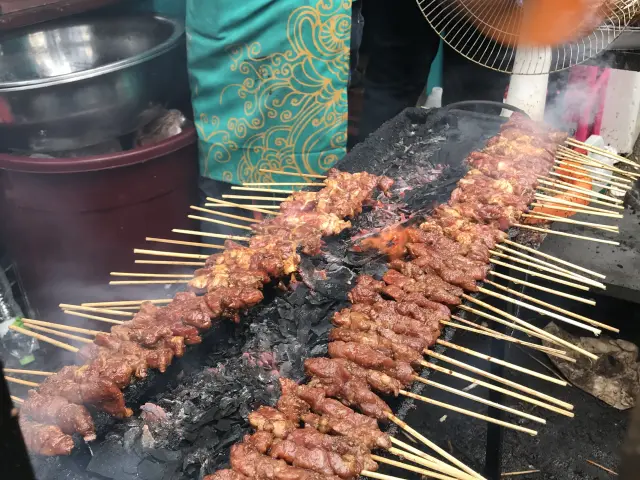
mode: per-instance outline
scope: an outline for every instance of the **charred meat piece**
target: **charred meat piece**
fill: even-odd
[[[379,327],[391,330],[396,333],[401,335],[416,336],[421,336],[425,329],[424,324],[418,321],[411,319],[406,319],[396,314],[380,313],[372,309],[362,308],[368,306],[364,305],[354,305],[351,309],[348,308],[336,313],[333,318],[333,323],[337,326],[345,326],[349,328],[360,330],[375,330]]]
[[[106,348],[96,343],[86,345],[78,352],[78,356],[83,359],[90,370],[113,381],[120,388],[124,388],[129,384],[133,376],[138,378],[142,378],[146,376],[147,368],[147,363],[143,356],[139,355],[130,354],[114,349]],[[96,334],[96,339],[104,337],[110,338],[110,335],[105,333]],[[137,348],[142,349],[139,345],[133,343]],[[121,343],[116,338],[115,343]]]
[[[166,346],[162,343],[150,348],[145,348],[132,341],[121,340],[109,334],[97,334],[94,341],[98,345],[106,349],[111,351],[112,356],[117,357],[121,355],[125,355],[125,359],[131,359],[135,366],[139,366],[139,363],[133,361],[134,358],[138,358],[140,362],[144,361],[146,366],[164,372],[171,363],[174,357],[174,349]],[[109,355],[105,351],[104,355]]]
[[[290,421],[297,426],[302,416],[310,412],[310,405],[297,396],[297,383],[292,380],[285,378],[280,378],[281,394],[276,406],[277,410],[283,414]]]
[[[356,343],[347,343],[339,341],[329,343],[328,347],[329,355],[333,358],[343,358],[351,361],[365,368],[369,368],[381,371],[407,385],[411,384],[416,374],[409,363],[397,361],[385,356],[369,346]]]
[[[439,335],[441,327],[439,318],[433,318],[426,321],[401,314],[394,307],[384,303],[378,303],[371,305],[353,305],[352,310],[367,315],[368,317],[382,326],[391,328],[395,333],[405,334],[393,326],[389,327],[392,321],[395,326],[399,326],[414,331],[414,335],[431,339],[433,335]]]
[[[19,421],[20,426],[25,443],[29,451],[35,454],[47,456],[70,455],[74,447],[74,442],[72,437],[62,432],[60,428],[54,425],[48,425],[29,421],[21,417]]]
[[[30,390],[27,398],[21,407],[20,414],[36,422],[58,426],[63,433],[70,435],[78,433],[87,441],[95,440],[96,436],[93,420],[86,408],[81,405],[71,403],[65,398],[58,396],[50,396],[42,395],[34,390]]]
[[[293,421],[281,412],[272,407],[262,406],[249,414],[249,423],[257,430],[271,433],[278,438],[285,438],[294,430],[298,427],[297,423]]]

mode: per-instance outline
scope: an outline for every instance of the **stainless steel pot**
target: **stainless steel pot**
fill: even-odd
[[[179,21],[151,14],[120,16],[103,15],[54,22],[27,28],[0,38],[0,149],[27,152],[51,152],[75,149],[97,144],[134,131],[155,117],[160,108],[170,102],[175,94],[187,89],[184,55],[184,27]]]

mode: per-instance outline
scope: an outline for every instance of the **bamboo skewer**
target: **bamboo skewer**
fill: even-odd
[[[487,303],[470,296],[466,294],[462,294],[462,298],[477,304],[514,322],[526,328],[546,337],[555,343],[566,347],[582,354],[594,360],[598,360],[598,356],[575,345],[570,342],[549,333],[544,330],[539,328],[532,324],[499,309]]]
[[[223,194],[222,197],[224,199],[234,199],[255,200],[266,201],[279,202],[287,200],[287,197],[279,197],[257,196],[239,195],[227,194]]]
[[[535,193],[534,196],[535,198],[543,201],[554,204],[558,203],[558,204],[571,206],[586,210],[603,213],[616,214],[620,215],[620,213],[610,210],[602,208],[575,202],[554,196],[547,195],[542,193]],[[563,194],[567,192],[555,192]]]
[[[509,261],[524,265],[562,277],[595,287],[606,289],[606,286],[600,282],[583,276],[574,272],[570,272],[566,273],[562,268],[551,265],[543,265],[534,261],[526,260],[494,250],[489,250],[491,254]]]
[[[475,351],[444,340],[439,339],[435,341],[439,344],[454,350],[460,351],[467,354],[484,360],[531,376],[553,383],[563,386],[567,386],[567,382],[523,367],[521,367],[512,363]]]
[[[113,309],[118,310],[124,311],[129,310],[134,310],[136,311],[140,309],[140,305],[136,306],[120,306],[112,307]]]
[[[41,371],[35,370],[22,369],[8,368],[4,368],[4,372],[8,373],[21,374],[25,374],[39,376],[50,376],[54,374],[54,372]]]
[[[514,224],[511,226],[528,229],[549,234],[553,234],[590,241],[609,244],[614,245],[620,245],[620,242],[614,241],[586,236],[573,234],[565,232],[548,229],[546,229],[520,224]]]
[[[177,229],[172,229],[172,232],[190,235],[202,236],[214,238],[219,238],[232,240],[237,241],[250,241],[249,237],[230,235],[213,233],[196,231],[191,230]],[[206,260],[209,256],[204,256]]]
[[[521,345],[563,359],[574,364],[576,360],[563,354],[567,352],[565,352],[555,349],[546,350],[551,347],[544,347],[544,346],[518,339],[509,335],[502,334],[482,325],[477,324],[473,322],[465,320],[452,314],[452,318],[454,318],[472,326],[463,325],[455,322],[440,321],[446,325],[478,334]]]
[[[99,333],[105,333],[98,330],[93,330],[77,327],[70,326],[63,324],[56,323],[23,318],[22,321],[26,324],[31,325],[35,325],[54,328],[59,330],[63,330],[75,332],[82,333],[90,335],[95,335]]]
[[[256,182],[243,182],[242,185],[245,186],[270,186],[274,185],[279,186],[301,186],[305,187],[312,186],[326,186],[326,183],[314,182]]]
[[[387,450],[390,453],[412,462],[452,476],[462,480],[477,480],[475,477],[416,448],[411,445],[392,436],[388,436],[393,444],[401,448],[392,447]]]
[[[9,329],[25,335],[30,336],[42,341],[59,347],[72,352],[76,353],[80,350],[78,348],[68,344],[51,338],[33,331],[19,327],[15,325],[10,325]]]
[[[506,385],[549,402],[557,405],[566,410],[573,410],[573,405],[567,403],[550,396],[521,384],[512,381],[485,371],[476,367],[432,351],[426,350],[427,354],[435,358],[457,366],[477,374],[491,379],[495,381]]]
[[[109,314],[129,317],[133,317],[135,315],[131,313],[114,310],[104,308],[92,307],[77,305],[61,303],[59,307],[64,310],[70,310],[68,309],[75,310],[86,311],[98,313],[105,313]]]
[[[11,395],[10,396],[11,400],[15,403],[21,404],[24,403],[24,400],[21,398]]]
[[[127,272],[110,272],[110,276],[123,277],[141,277],[164,278],[193,278],[193,274],[157,274],[149,273]]]
[[[507,292],[521,297],[533,302],[555,310],[566,315],[583,321],[604,329],[618,333],[620,330],[616,328],[581,315],[577,314],[573,312],[543,301],[536,298],[511,289],[505,286],[492,281],[486,280],[485,282],[495,287]]]
[[[580,266],[557,257],[553,256],[519,243],[506,239],[502,243],[510,245],[542,257],[564,265],[569,266],[573,268],[583,272],[603,279],[606,278],[606,275],[601,274],[592,270],[590,270]],[[508,248],[497,244],[498,248],[506,249]]]
[[[482,287],[478,290],[485,294],[520,306],[529,310],[531,310],[545,316],[551,317],[558,320],[592,332],[597,336],[601,335],[601,330],[592,326],[577,321],[562,315],[560,315],[550,311],[510,297]]]
[[[476,478],[482,480],[487,480],[469,467],[429,440],[396,416],[390,413],[387,413],[387,418],[393,422],[412,436],[436,452],[457,467]]]
[[[630,172],[608,164],[566,147],[560,146],[555,156],[562,156],[567,157],[571,161],[585,164],[594,167],[599,168],[618,173],[625,176],[634,178],[635,177],[640,176],[640,173]]]
[[[403,478],[389,475],[377,472],[364,470],[360,472],[360,476],[371,478],[378,480],[408,480]]]
[[[235,208],[250,207],[261,209],[270,210],[279,210],[280,208],[279,206],[259,204],[253,204],[255,203],[247,204],[236,204],[239,206],[237,207],[233,204],[229,205],[230,204],[214,203],[205,203],[204,205],[205,207],[226,208]],[[269,212],[269,214],[274,215],[278,215],[278,212]]]
[[[625,191],[631,188],[632,184],[619,183],[619,182],[604,180],[609,182],[607,183],[599,183],[594,180],[601,180],[598,178],[594,179],[592,175],[588,175],[591,179],[590,183],[594,186],[599,187],[604,189],[609,188],[614,188],[619,189]],[[580,181],[581,179],[577,177],[552,171],[548,173],[550,175],[569,180]],[[556,166],[555,170],[570,171],[572,170]],[[542,177],[548,180],[553,180],[552,178],[546,177]]]
[[[240,208],[259,213],[274,215],[278,215],[280,212],[273,212],[268,209],[261,207],[255,207],[255,206],[236,203],[210,197],[206,197],[206,199],[214,204],[205,204],[205,206],[213,206],[217,207],[221,205],[227,205],[225,206]],[[279,209],[279,206],[275,206],[269,205],[269,208]]]
[[[139,305],[144,302],[149,302],[155,304],[171,303],[174,299],[149,299],[147,300],[127,300],[117,301],[103,302],[83,303],[80,305],[87,307],[120,306],[135,305]]]
[[[543,291],[567,298],[587,304],[592,305],[596,305],[595,300],[587,299],[573,295],[532,283],[494,271],[495,270],[490,270],[488,273],[493,276],[496,276],[514,283]]]
[[[296,192],[296,190],[292,190],[265,188],[258,187],[232,186],[230,190],[239,191],[250,191],[264,193],[281,193],[292,194]]]
[[[220,212],[216,210],[213,210],[197,206],[191,205],[190,208],[197,211],[210,214],[243,221],[250,223],[256,223],[257,219],[256,218],[240,216],[240,215],[229,214],[225,212]]]
[[[615,476],[618,476],[618,473],[593,461],[589,460],[586,460],[586,462],[603,470]]]
[[[176,257],[181,258],[199,259],[204,260],[208,259],[210,255],[195,254],[183,253],[167,251],[163,251],[143,249],[134,249],[134,254],[142,254],[156,256]],[[214,246],[210,248],[215,248]]]
[[[541,340],[549,341],[554,342],[546,335],[540,334],[534,331],[521,326],[517,324],[492,315],[483,311],[475,309],[466,305],[458,305],[458,308],[467,311],[476,315],[480,317],[488,319],[506,326],[515,330],[521,331],[526,334],[533,337],[537,338]],[[562,354],[566,354],[566,351],[562,351]]]
[[[604,217],[621,219],[625,217],[620,214],[614,213],[596,212],[598,211],[585,210],[573,207],[557,205],[553,204],[547,204],[535,202],[530,204],[531,207],[535,207],[550,208],[556,210],[567,211],[572,212],[576,214],[583,214]],[[531,210],[534,212],[536,210]]]
[[[5,378],[8,382],[27,386],[34,387],[38,387],[39,383],[24,380],[16,378],[9,376],[5,376]]]
[[[538,176],[538,182],[550,186],[557,188],[562,188],[569,191],[578,193],[586,197],[595,197],[614,204],[621,204],[624,202],[617,198],[588,189],[570,184],[561,180],[546,180]],[[615,208],[619,208],[619,206],[610,205]]]
[[[432,399],[427,397],[403,390],[399,390],[400,394],[428,404],[437,406],[463,414],[475,418],[507,428],[527,433],[533,436],[537,436],[537,431],[497,419],[452,405]]]
[[[458,372],[453,371],[445,367],[426,361],[420,363],[426,367],[462,380],[468,381],[472,384],[476,384],[491,390],[493,390],[548,410],[568,417],[572,418],[576,415],[569,410],[563,409],[542,401],[502,387],[484,381]]]
[[[615,204],[607,202],[584,195],[577,193],[572,193],[571,196],[583,200],[600,205],[606,206],[615,209],[624,210],[624,206],[620,204]],[[567,189],[561,190],[563,189],[544,187],[538,186],[537,189],[545,192],[549,192],[561,195],[565,195],[569,192]]]
[[[196,220],[204,221],[210,223],[218,224],[235,228],[251,231],[254,230],[250,227],[246,226],[211,218],[193,215],[188,215],[188,218]]]
[[[490,401],[478,396],[466,392],[462,390],[453,388],[446,385],[416,376],[414,380],[454,394],[507,412],[543,424],[547,423],[545,419],[495,402]]]
[[[48,328],[29,323],[30,324],[24,324],[29,327],[29,330],[41,331],[47,333],[56,335],[61,337],[80,342],[85,343],[93,343],[93,340],[82,337],[64,332],[59,330]]]
[[[554,282],[565,285],[570,286],[577,289],[588,291],[589,287],[585,285],[579,284],[573,282],[569,282],[565,280],[529,270],[504,262],[498,260],[494,258],[490,258],[490,262],[499,265],[504,266],[517,271],[528,274],[532,276],[542,278]]]
[[[611,232],[615,233],[619,233],[619,228],[616,226],[612,226],[604,224],[595,223],[575,220],[569,218],[561,217],[543,213],[531,214],[526,214],[526,213],[521,216],[527,218],[532,218],[552,221],[555,222],[566,223],[580,225]]]
[[[189,246],[204,248],[218,249],[222,249],[226,248],[222,245],[218,245],[205,243],[194,242],[190,242],[178,240],[166,239],[151,237],[146,237],[146,241],[171,244]]]
[[[468,325],[470,330],[477,331],[482,334],[495,336],[495,338],[504,338],[505,340],[524,345],[548,353],[562,355],[566,354],[566,351],[533,343],[518,339],[508,334],[499,332],[481,324],[465,319],[456,315],[450,315],[457,322],[462,322],[466,325]],[[506,321],[511,326],[517,327],[516,330],[520,330],[529,333],[535,333]],[[464,327],[464,325],[460,325],[454,322],[447,322],[452,324],[453,327],[459,328]],[[474,310],[470,307],[468,307],[470,311]]]
[[[579,141],[573,138],[568,138],[567,143],[579,148],[613,159],[620,163],[624,163],[636,168],[640,168],[640,164],[637,163],[619,155],[613,153],[605,149]]]
[[[577,276],[579,278],[583,278],[587,279],[589,278],[563,267],[551,262],[543,260],[531,255],[528,255],[520,251],[507,247],[503,245],[497,244],[496,246],[499,250],[516,256],[538,264],[546,266],[565,273]],[[568,262],[565,262],[577,269],[580,268]],[[602,278],[606,277],[605,276],[598,274],[594,274]]]
[[[556,166],[555,168],[573,172],[578,171],[588,176],[604,181],[611,181],[611,179],[616,182],[632,185],[634,183],[634,179],[626,177],[622,177],[611,173],[600,170],[593,170],[582,164],[577,163],[571,160],[567,161],[555,158],[554,163],[558,165],[562,165],[563,167]],[[567,166],[571,167],[571,169],[563,168]]]
[[[515,472],[511,472],[503,473],[502,472],[501,477],[507,477],[523,475],[528,474],[538,473],[541,471],[537,469],[534,470],[521,471]]]
[[[326,175],[312,174],[307,174],[291,172],[281,171],[261,168],[259,171],[262,173],[274,173],[280,175],[292,176],[296,176],[304,178],[311,178],[326,179],[327,177]]]
[[[160,285],[179,284],[188,284],[190,280],[174,280],[168,279],[166,280],[141,280],[109,281],[109,285],[157,285],[162,284]]]
[[[435,478],[441,480],[456,480],[456,478],[445,475],[408,464],[389,459],[372,454],[371,459],[377,462],[382,464],[386,464],[410,471],[416,473],[418,473],[428,478]]]
[[[110,319],[105,317],[98,316],[84,313],[71,310],[64,310],[64,313],[69,315],[81,317],[108,323],[120,325],[126,323],[123,321]]]
[[[135,260],[134,263],[137,264],[165,265],[188,266],[201,267],[207,264],[204,262],[196,262],[166,261],[144,260]]]

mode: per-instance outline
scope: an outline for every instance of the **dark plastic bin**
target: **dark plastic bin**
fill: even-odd
[[[53,321],[64,319],[71,324],[70,317],[61,313],[58,304],[145,298],[162,295],[166,287],[161,285],[137,286],[108,286],[110,271],[168,272],[164,266],[134,264],[133,248],[146,248],[189,252],[187,247],[153,244],[145,241],[146,236],[171,237],[171,228],[194,228],[196,224],[187,218],[189,206],[197,201],[197,178],[198,172],[196,132],[193,128],[157,144],[114,154],[68,159],[47,159],[0,155],[0,207],[5,244],[17,267],[28,297],[40,318]],[[165,257],[148,257],[157,260],[173,260]]]

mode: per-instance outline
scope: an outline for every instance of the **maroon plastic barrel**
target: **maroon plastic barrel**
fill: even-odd
[[[165,286],[108,286],[110,271],[139,272],[166,272],[170,267],[134,264],[134,248],[182,251],[191,251],[185,247],[145,242],[145,237],[180,238],[170,232],[174,228],[194,229],[194,223],[188,219],[189,205],[197,201],[197,181],[198,169],[196,135],[194,128],[156,144],[114,154],[68,159],[47,159],[0,155],[0,208],[3,225],[3,241],[16,265],[27,295],[38,316],[44,320],[71,319],[61,313],[58,304],[148,298],[162,293]],[[153,260],[175,260],[162,257],[146,257]],[[182,238],[193,241],[199,238]]]

